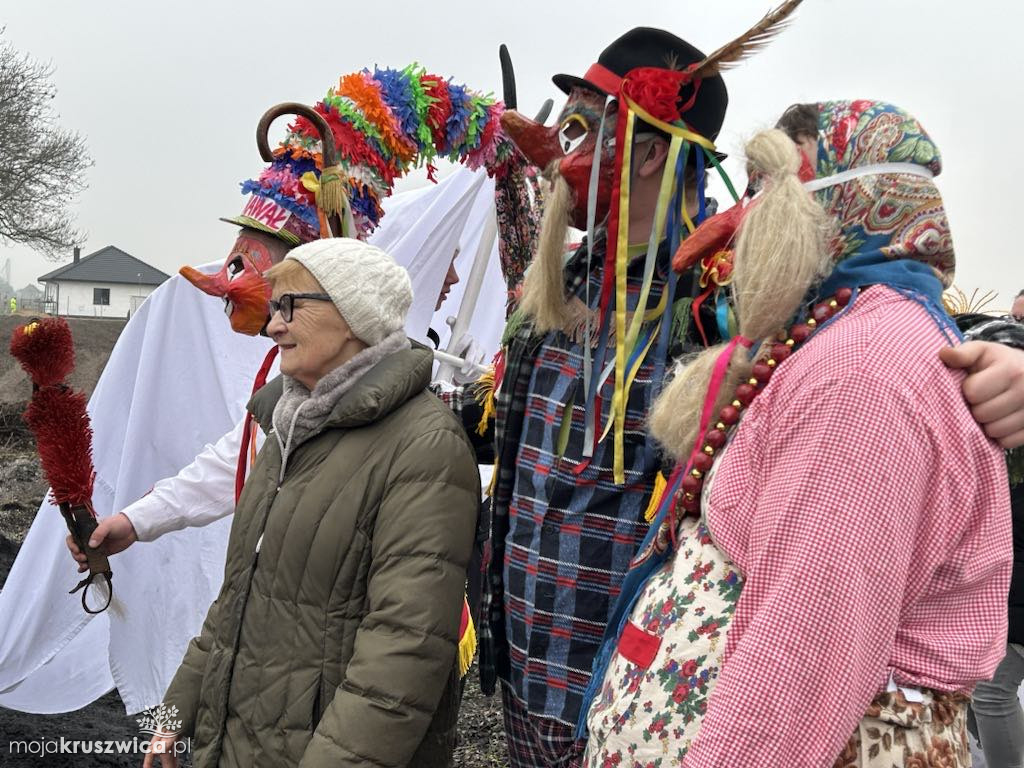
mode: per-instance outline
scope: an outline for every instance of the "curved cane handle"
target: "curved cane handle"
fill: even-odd
[[[256,133],[257,146],[263,161],[272,162],[274,158],[268,139],[269,127],[274,120],[282,115],[289,114],[303,117],[312,122],[320,137],[323,169],[338,165],[339,155],[331,129],[324,117],[307,105],[295,102],[285,102],[272,107],[263,114],[258,122]],[[341,236],[343,230],[340,216],[332,215],[327,220],[334,236]]]

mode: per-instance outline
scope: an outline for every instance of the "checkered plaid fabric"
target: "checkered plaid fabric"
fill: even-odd
[[[508,748],[510,768],[578,768],[582,765],[585,743],[575,739],[574,728],[557,721],[532,715],[527,710],[526,705],[511,692],[507,684],[501,684],[504,726]]]
[[[626,485],[617,487],[612,480],[613,446],[610,438],[599,444],[591,461],[583,468],[584,406],[582,346],[560,331],[536,338],[527,325],[508,344],[505,375],[497,404],[498,473],[485,604],[486,620],[482,629],[482,682],[486,691],[496,676],[507,681],[532,714],[556,719],[570,725],[576,722],[594,655],[600,644],[609,613],[636,548],[647,530],[644,516],[661,459],[648,443],[643,423],[652,398],[656,353],[650,352],[640,368],[628,397],[625,443]],[[566,267],[567,289],[584,298],[585,249],[578,250]],[[669,254],[662,252],[647,306],[653,307],[660,299]],[[643,258],[630,266],[628,284],[631,308],[636,304],[642,281]],[[611,377],[601,389],[602,425],[607,422],[613,385]],[[600,268],[590,275],[591,303],[596,305],[600,287]],[[564,418],[570,418],[564,452],[557,451]],[[604,361],[594,360],[597,372],[615,355],[611,342]],[[599,241],[594,249],[597,263],[604,259],[604,243]],[[670,356],[682,350],[672,346]]]

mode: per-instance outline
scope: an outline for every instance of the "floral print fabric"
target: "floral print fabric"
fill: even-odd
[[[725,635],[743,584],[739,572],[712,541],[702,521],[686,517],[678,528],[678,550],[648,582],[637,602],[587,718],[590,736],[584,764],[590,768],[621,766],[659,767],[679,764],[696,734],[718,674],[725,647]]]
[[[629,623],[587,718],[590,736],[583,765],[587,768],[663,768],[679,765],[696,735],[721,667],[725,638],[743,583],[738,570],[713,543],[703,522],[686,517],[680,526],[677,553],[651,578],[630,615]],[[966,727],[966,695],[923,690],[921,702],[910,702],[899,690],[878,695],[831,768],[967,768],[971,766]]]
[[[922,703],[908,702],[901,691],[883,693],[874,700],[857,728],[832,768],[967,768],[971,765],[966,726],[967,697],[963,694],[937,693],[925,690]]]

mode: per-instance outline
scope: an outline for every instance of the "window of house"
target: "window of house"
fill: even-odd
[[[94,296],[93,305],[110,305],[110,288],[94,288]]]

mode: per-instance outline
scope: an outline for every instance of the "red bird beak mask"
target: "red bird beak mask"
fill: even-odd
[[[542,125],[513,110],[505,111],[500,120],[506,133],[528,160],[539,168],[547,170],[554,166],[574,192],[571,224],[582,231],[587,229],[587,209],[591,172],[595,158],[604,157],[598,179],[595,223],[602,223],[609,212],[614,176],[614,156],[615,116],[610,114],[606,120],[601,148],[597,147],[597,141],[602,111],[605,107],[605,98],[595,92],[577,89],[569,97],[558,123],[552,126]]]
[[[207,294],[222,298],[232,329],[236,332],[248,335],[258,335],[266,325],[269,315],[270,287],[263,276],[273,263],[270,251],[264,243],[243,233],[237,239],[223,266],[216,274],[208,275],[188,266],[181,268],[180,272],[188,281]]]

